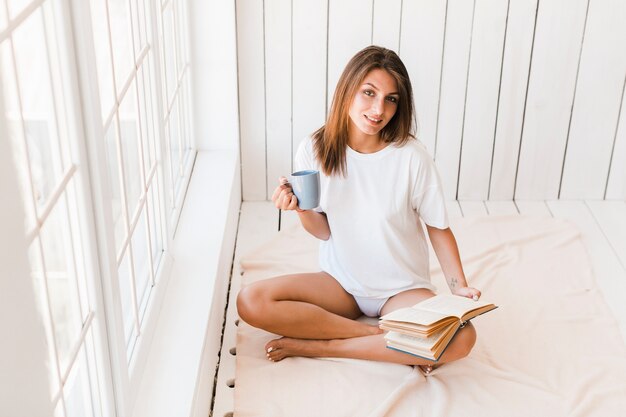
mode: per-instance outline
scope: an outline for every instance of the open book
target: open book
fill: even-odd
[[[437,295],[408,308],[403,308],[392,312],[380,318],[379,328],[389,331],[385,336],[387,347],[432,360],[437,361],[456,333],[466,322],[473,318],[496,308],[495,304],[479,301],[475,301],[469,298],[453,295]]]

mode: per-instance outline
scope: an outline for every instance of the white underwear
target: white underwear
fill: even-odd
[[[383,306],[388,301],[390,297],[382,298],[376,298],[362,297],[354,295],[353,296],[358,306],[362,313],[369,317],[379,317]]]

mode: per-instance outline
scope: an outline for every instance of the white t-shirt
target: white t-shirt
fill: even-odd
[[[386,298],[408,289],[421,288],[436,289],[430,282],[428,252],[428,246],[419,217],[428,225],[442,229],[448,228],[448,219],[440,180],[432,159],[420,142],[413,140],[401,147],[391,144],[376,153],[362,154],[346,147],[347,176],[336,175],[329,177],[324,174],[314,156],[311,137],[301,143],[295,158],[295,170],[316,169],[320,171],[321,194],[319,211],[326,213],[331,233],[329,240],[320,242],[320,268],[339,281],[346,291],[356,296],[374,298]]]

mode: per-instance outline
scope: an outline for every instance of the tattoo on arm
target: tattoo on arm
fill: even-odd
[[[448,283],[451,289],[455,289],[457,285],[458,281],[457,278],[453,277],[451,277],[448,279]]]

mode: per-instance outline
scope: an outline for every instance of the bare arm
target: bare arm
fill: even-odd
[[[474,288],[468,287],[466,279],[461,262],[458,247],[454,236],[450,228],[444,229],[440,229],[433,227],[427,225],[428,234],[434,250],[441,266],[448,285],[452,293],[470,298],[475,296],[480,297],[481,292]]]
[[[297,198],[294,194],[290,184],[285,177],[279,177],[279,185],[275,190],[272,196],[272,200],[277,208],[284,210],[295,210],[297,213],[304,228],[315,237],[322,240],[328,240],[330,236],[330,229],[326,215],[312,210],[299,210]]]
[[[310,234],[321,240],[328,240],[330,237],[330,229],[327,218],[325,213],[320,213],[313,210],[301,210],[297,209],[298,215],[303,226]]]

